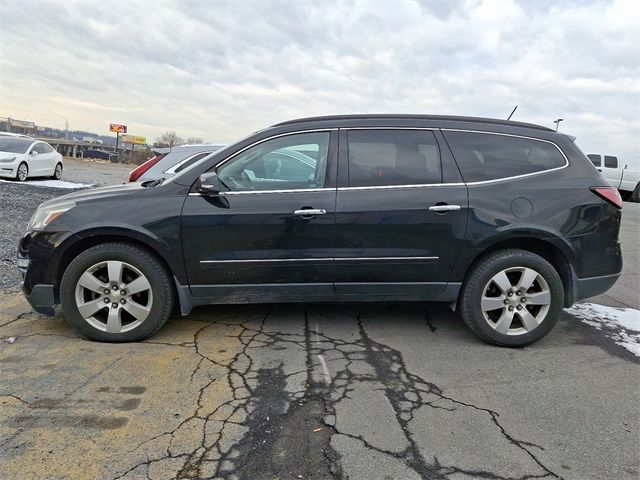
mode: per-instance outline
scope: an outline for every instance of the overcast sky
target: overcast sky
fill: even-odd
[[[553,126],[552,121],[562,116],[561,130],[576,136],[584,151],[617,154],[629,161],[638,161],[640,137],[640,9],[634,1],[595,2],[493,1],[438,2],[419,1],[373,2],[142,2],[0,2],[0,114],[62,129],[66,117],[71,128],[106,133],[109,121],[127,123],[130,133],[148,136],[149,141],[168,129],[214,142],[227,142],[279,121],[310,115],[352,113],[411,113],[454,114],[506,118],[517,103],[514,119]]]

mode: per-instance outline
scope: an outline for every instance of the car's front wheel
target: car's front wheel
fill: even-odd
[[[464,321],[475,334],[486,342],[501,346],[519,347],[531,344],[545,336],[556,324],[563,307],[564,293],[562,282],[556,270],[547,260],[531,252],[517,249],[506,249],[490,254],[479,262],[468,275],[462,290],[459,302],[460,313]]]
[[[28,178],[28,174],[29,170],[28,165],[24,162],[23,162],[19,164],[19,165],[16,172],[16,180],[20,181],[24,181]]]
[[[54,171],[54,172],[51,178],[57,180],[59,180],[61,177],[63,169],[63,167],[62,163],[58,163],[55,168]]]
[[[60,297],[65,317],[70,324],[81,334],[89,339],[110,342],[122,342],[142,340],[157,331],[168,319],[173,307],[174,293],[170,275],[156,257],[145,250],[129,244],[119,242],[102,244],[91,248],[78,255],[69,265],[63,275],[60,287]]]

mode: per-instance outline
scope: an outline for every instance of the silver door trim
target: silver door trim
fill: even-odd
[[[248,259],[226,260],[201,260],[199,264],[217,264],[240,263],[257,263],[280,262],[287,262],[330,261],[374,261],[417,260],[438,260],[439,256],[401,256],[399,257],[337,257],[333,258],[329,257],[313,258],[302,258],[280,259]]]
[[[457,211],[461,209],[461,205],[434,205],[429,207],[428,208],[429,211],[440,212]]]

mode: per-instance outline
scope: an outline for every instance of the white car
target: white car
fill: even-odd
[[[55,179],[60,179],[63,169],[62,155],[56,152],[53,147],[45,142],[39,141],[29,137],[19,136],[0,135],[0,177],[11,178],[24,182],[28,177],[49,177]]]
[[[628,164],[622,166],[619,162],[617,156],[596,154],[588,154],[587,156],[596,167],[611,184],[614,188],[618,189],[621,195],[624,200],[630,200],[637,203],[640,202],[640,171],[630,168]]]

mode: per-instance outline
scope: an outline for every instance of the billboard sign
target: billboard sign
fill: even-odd
[[[112,132],[123,133],[123,134],[127,132],[127,126],[125,125],[119,124],[115,124],[111,123],[108,129]]]
[[[124,143],[132,144],[137,145],[145,145],[146,143],[146,137],[142,136],[130,135],[122,135],[120,140]]]

